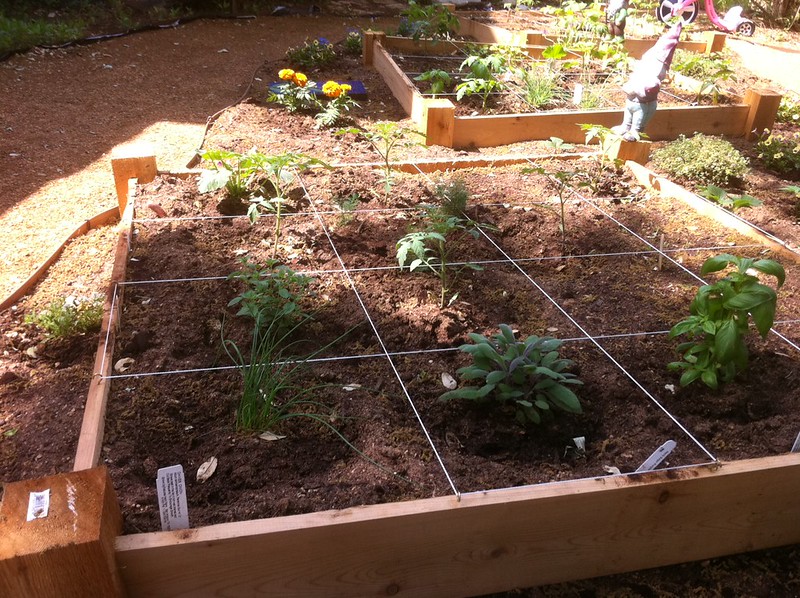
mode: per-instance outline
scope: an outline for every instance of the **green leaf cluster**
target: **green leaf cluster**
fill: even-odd
[[[472,356],[473,364],[457,370],[461,380],[481,381],[481,386],[468,386],[449,391],[440,396],[440,401],[462,399],[480,402],[496,401],[500,405],[514,406],[516,419],[521,425],[541,423],[545,414],[551,414],[554,408],[570,413],[582,413],[579,397],[568,387],[583,384],[574,374],[564,371],[574,363],[558,356],[562,341],[551,337],[528,336],[524,341],[517,339],[509,325],[501,324],[499,333],[490,338],[473,332],[468,335],[474,343],[461,345],[460,350]]]
[[[34,325],[43,330],[48,338],[63,338],[100,329],[103,315],[103,298],[81,299],[70,296],[50,303],[47,309],[26,315],[24,323]]]
[[[306,68],[320,67],[329,64],[337,57],[332,44],[323,38],[310,40],[306,39],[302,45],[287,50],[285,56],[291,65]]]
[[[229,275],[228,279],[244,283],[246,287],[244,291],[228,303],[229,306],[239,306],[238,316],[247,316],[258,322],[275,322],[285,328],[307,318],[300,304],[301,299],[308,294],[308,288],[314,279],[296,272],[288,266],[279,264],[277,260],[269,259],[262,266],[245,257],[241,259],[241,269]]]
[[[713,185],[709,185],[699,191],[700,195],[719,204],[721,206],[731,211],[745,207],[757,207],[764,204],[756,198],[746,194],[738,196],[730,194],[722,188]]]
[[[409,37],[418,40],[423,38],[432,39],[451,39],[457,32],[460,26],[458,19],[455,14],[445,7],[437,3],[426,5],[415,0],[409,0],[408,7],[401,12],[401,21],[397,31],[398,35]]]
[[[656,166],[674,178],[691,181],[701,185],[716,185],[722,187],[727,187],[743,178],[748,170],[748,160],[729,142],[719,137],[707,136],[699,133],[689,138],[682,135],[676,140],[653,152],[652,160]]]
[[[430,86],[429,94],[430,93],[435,96],[444,92],[448,89],[452,82],[452,78],[446,71],[438,69],[432,69],[422,73],[414,78],[415,81],[425,82],[429,82]]]
[[[425,226],[423,230],[408,233],[396,243],[396,257],[401,268],[408,267],[409,271],[430,271],[438,277],[441,285],[440,304],[442,308],[456,300],[457,294],[447,298],[455,277],[460,269],[467,268],[474,270],[482,270],[479,265],[468,263],[463,265],[455,274],[450,272],[449,246],[454,234],[461,232],[475,237],[479,234],[475,223],[462,216],[450,215],[442,207],[430,206],[425,211]]]
[[[777,299],[776,290],[760,282],[756,272],[775,277],[778,289],[785,282],[785,271],[779,263],[766,259],[740,258],[726,253],[705,260],[701,270],[702,275],[721,271],[733,264],[737,269],[712,285],[703,285],[690,305],[690,316],[675,325],[670,332],[670,337],[687,335],[690,340],[676,347],[683,360],[670,363],[667,367],[673,371],[683,371],[679,384],[685,386],[699,379],[710,388],[715,389],[722,383],[731,381],[738,373],[746,369],[748,361],[748,352],[745,340],[751,318],[762,338],[765,338],[773,324]]]

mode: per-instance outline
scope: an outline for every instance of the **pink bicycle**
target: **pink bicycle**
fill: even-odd
[[[723,17],[719,17],[716,11],[712,0],[704,0],[706,13],[709,19],[716,28],[727,33],[738,33],[745,36],[752,36],[755,30],[755,24],[752,20],[742,17],[742,7],[736,6],[729,9]],[[697,4],[698,0],[661,0],[657,10],[657,16],[660,21],[666,23],[673,17],[679,15],[685,24],[689,24],[695,20],[699,11]]]

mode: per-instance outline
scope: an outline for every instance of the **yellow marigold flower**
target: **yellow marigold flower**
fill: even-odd
[[[295,77],[295,72],[291,69],[283,69],[279,71],[279,78],[282,80],[291,80]]]
[[[343,84],[340,86],[343,93],[350,92],[348,91],[352,90],[352,86],[348,84]]]
[[[295,72],[292,79],[295,84],[300,87],[305,87],[307,83],[308,79],[306,75],[299,72]]]
[[[337,83],[335,81],[329,80],[322,87],[323,94],[329,97],[334,98],[338,97],[341,93],[341,86]]]

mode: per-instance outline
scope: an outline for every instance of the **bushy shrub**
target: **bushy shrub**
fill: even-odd
[[[759,159],[769,168],[781,174],[797,177],[800,172],[800,133],[781,135],[783,134],[774,134],[765,130],[756,145]]]
[[[708,136],[699,133],[690,138],[681,135],[678,139],[655,151],[652,158],[655,165],[674,178],[694,182],[700,185],[712,185],[727,187],[744,177],[748,169],[748,160],[727,141],[721,138]]]
[[[103,314],[103,297],[81,298],[70,296],[63,299],[51,302],[47,309],[29,314],[25,318],[25,322],[41,329],[48,338],[63,338],[88,332],[99,330],[101,326]]]

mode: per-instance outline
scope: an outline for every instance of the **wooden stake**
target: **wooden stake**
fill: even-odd
[[[365,31],[363,35],[362,56],[362,61],[365,66],[373,66],[374,50],[375,44],[381,42],[386,38],[386,34],[384,32],[376,31]]]
[[[659,243],[658,266],[658,271],[662,271],[663,259],[664,236],[664,234],[662,231],[659,238]]]
[[[120,217],[125,211],[128,200],[128,179],[138,179],[139,183],[146,183],[152,181],[157,173],[157,169],[155,155],[151,147],[146,144],[132,144],[119,147],[114,150],[111,161],[118,201]]]
[[[745,136],[749,140],[756,138],[762,134],[764,130],[771,130],[774,124],[777,113],[782,97],[782,95],[772,90],[764,89],[751,89],[747,90],[744,98],[745,104],[749,105],[749,111],[744,125],[743,130],[740,134]]]
[[[114,542],[122,527],[122,520],[115,494],[105,467],[6,484],[0,511],[0,597],[37,597],[82,598],[87,596],[120,597],[124,595],[115,561]],[[47,492],[48,506],[46,517],[30,519],[29,512],[31,493]]]

